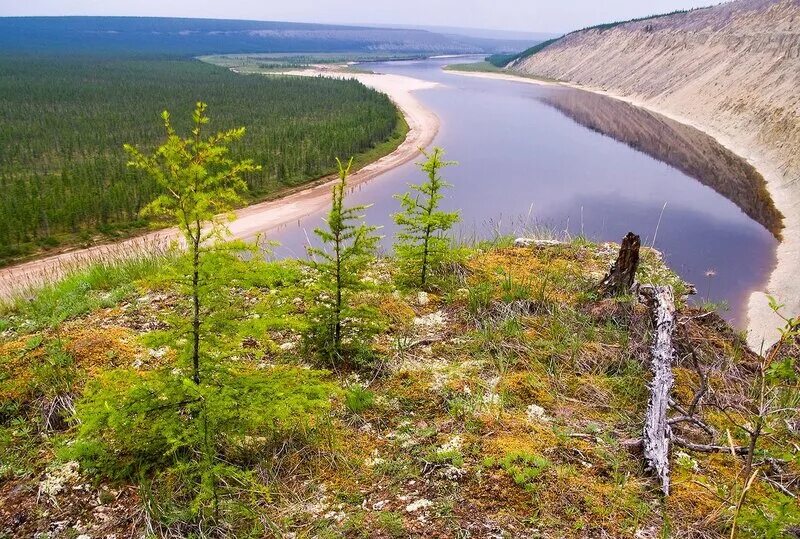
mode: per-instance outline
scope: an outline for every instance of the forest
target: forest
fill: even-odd
[[[158,119],[163,110],[185,109],[203,97],[215,111],[215,127],[244,125],[249,135],[233,149],[234,155],[247,154],[263,167],[258,173],[248,174],[249,200],[259,199],[334,171],[336,156],[357,155],[357,164],[392,150],[404,137],[405,124],[390,99],[353,81],[243,76],[199,61],[150,56],[55,55],[0,55],[0,190],[0,265],[38,249],[63,243],[86,242],[96,234],[113,234],[145,225],[138,212],[159,193],[154,180],[127,168],[122,143],[153,145],[161,132]]]

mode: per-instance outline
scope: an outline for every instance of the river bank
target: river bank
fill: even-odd
[[[779,336],[776,328],[783,326],[783,320],[774,313],[769,305],[769,295],[785,304],[786,314],[793,315],[800,311],[800,284],[795,277],[800,271],[800,217],[797,210],[800,205],[800,193],[792,189],[786,173],[745,135],[737,137],[712,126],[696,117],[681,115],[671,109],[649,101],[586,85],[540,79],[503,73],[474,72],[450,70],[447,72],[459,75],[548,86],[561,86],[583,90],[615,99],[646,109],[670,119],[695,128],[714,138],[723,146],[752,164],[764,178],[769,192],[777,209],[784,215],[782,239],[777,248],[777,263],[771,273],[765,290],[757,290],[750,293],[747,309],[747,321],[748,342],[753,349],[758,350],[775,342]]]
[[[348,182],[351,187],[370,180],[417,157],[420,148],[424,148],[432,142],[439,128],[439,121],[435,114],[425,108],[413,95],[414,91],[434,87],[435,84],[403,76],[309,70],[289,74],[307,76],[327,76],[337,78],[355,78],[365,85],[388,95],[401,111],[408,125],[408,132],[404,141],[391,153],[363,167],[351,175]],[[12,297],[40,284],[61,277],[74,268],[97,262],[126,258],[142,252],[167,248],[177,237],[177,229],[165,229],[118,242],[69,251],[0,269],[0,299]],[[245,239],[295,221],[309,214],[322,209],[328,204],[331,184],[336,178],[330,178],[281,198],[252,205],[238,210],[234,220],[228,225],[233,237]]]

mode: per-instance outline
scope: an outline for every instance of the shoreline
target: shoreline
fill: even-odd
[[[391,153],[371,162],[349,176],[347,185],[352,188],[406,163],[417,157],[421,148],[425,148],[432,143],[439,129],[439,118],[424,106],[411,92],[437,87],[435,83],[398,75],[387,75],[316,71],[287,72],[282,75],[313,76],[324,76],[343,79],[355,79],[365,85],[388,96],[402,113],[409,128],[405,140]],[[125,259],[143,251],[165,249],[179,236],[176,229],[170,228],[151,232],[125,240],[63,252],[0,269],[0,300],[10,299],[35,287],[64,276],[70,271],[96,262]],[[308,187],[300,189],[283,197],[250,205],[235,211],[235,219],[227,224],[233,238],[247,239],[297,220],[322,209],[329,203],[330,187],[338,178],[332,175]]]
[[[446,70],[457,75],[549,86],[561,86],[590,92],[616,99],[653,112],[680,123],[695,128],[712,137],[723,146],[752,165],[764,178],[768,192],[775,206],[783,215],[782,238],[776,249],[776,263],[771,269],[764,289],[748,291],[749,296],[746,306],[748,345],[755,351],[765,351],[779,339],[778,328],[783,326],[785,322],[773,312],[769,305],[769,296],[775,296],[780,304],[786,304],[786,315],[794,316],[800,312],[800,286],[793,276],[800,273],[800,239],[800,222],[795,216],[800,206],[800,195],[791,193],[787,188],[788,182],[777,166],[754,148],[704,124],[642,100],[601,89],[569,82],[551,81],[507,73],[475,72]]]

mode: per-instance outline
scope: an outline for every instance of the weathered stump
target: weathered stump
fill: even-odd
[[[603,297],[627,294],[630,290],[634,283],[635,276],[639,261],[639,252],[641,245],[640,237],[630,231],[623,239],[617,258],[606,275],[597,288],[598,293]]]
[[[655,334],[651,346],[651,369],[654,377],[650,383],[650,396],[646,416],[643,441],[644,455],[647,465],[658,477],[664,494],[668,496],[670,487],[669,470],[669,450],[671,431],[667,416],[671,391],[674,383],[672,364],[674,358],[673,335],[676,326],[674,294],[671,286],[663,286],[641,285],[639,292],[651,307]]]

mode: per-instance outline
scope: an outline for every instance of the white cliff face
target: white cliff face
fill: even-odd
[[[778,250],[778,265],[764,291],[753,294],[749,303],[750,343],[758,349],[763,336],[770,342],[778,338],[774,329],[781,321],[770,312],[765,293],[773,295],[786,305],[786,314],[800,314],[800,197],[800,0],[738,0],[720,6],[620,25],[606,30],[595,29],[574,33],[534,55],[517,61],[511,66],[512,70],[580,85],[590,89],[603,91],[657,111],[707,132],[731,150],[750,161],[763,175],[776,206],[784,216],[783,241]]]

